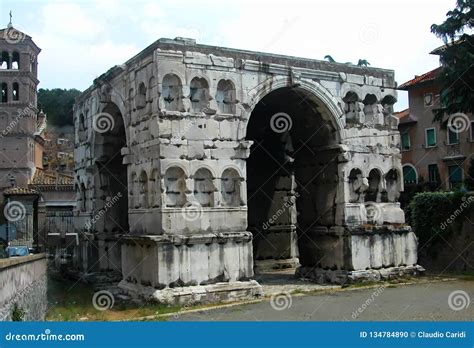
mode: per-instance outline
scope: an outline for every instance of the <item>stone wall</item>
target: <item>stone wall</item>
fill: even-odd
[[[0,259],[0,321],[11,321],[15,306],[16,305],[18,309],[17,313],[22,312],[21,316],[23,321],[44,321],[47,308],[47,260],[45,254],[39,254],[22,257],[4,259]]]

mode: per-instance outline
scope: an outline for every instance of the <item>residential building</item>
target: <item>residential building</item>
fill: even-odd
[[[401,147],[403,171],[405,186],[416,184],[427,184],[433,189],[451,190],[463,182],[468,171],[474,150],[474,119],[472,115],[458,114],[450,117],[456,119],[455,123],[460,127],[449,126],[446,122],[442,123],[434,121],[434,110],[440,107],[440,97],[441,85],[436,79],[442,67],[438,67],[400,85],[399,89],[408,91],[409,109],[395,114],[399,119],[399,129],[401,137]]]

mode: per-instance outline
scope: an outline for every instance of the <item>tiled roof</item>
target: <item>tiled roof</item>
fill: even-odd
[[[33,186],[74,186],[74,180],[73,176],[68,175],[60,173],[56,173],[46,172],[41,169],[36,169],[34,176],[30,185]]]
[[[421,83],[434,80],[437,76],[441,68],[442,67],[439,67],[422,75],[418,76],[417,76],[413,79],[406,82],[399,86],[398,89],[407,90]]]
[[[5,196],[18,195],[39,195],[39,192],[33,189],[29,188],[16,187],[12,187],[7,189],[6,188],[3,192],[4,197]]]
[[[400,122],[399,123],[400,125],[404,124],[415,123],[418,121],[410,115],[409,109],[405,109],[405,110],[399,112],[395,112],[394,115],[394,116],[398,118]]]

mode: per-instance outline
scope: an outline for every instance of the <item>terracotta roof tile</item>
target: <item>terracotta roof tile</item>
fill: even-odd
[[[399,112],[395,112],[394,115],[396,117],[400,120],[399,124],[403,124],[416,123],[417,121],[415,118],[410,115],[410,111],[409,109],[405,109],[405,110]]]
[[[68,175],[60,173],[56,173],[46,172],[41,169],[36,169],[31,185],[36,186],[40,185],[51,186],[70,186],[74,185],[74,180],[73,176]]]
[[[419,76],[417,76],[413,79],[406,82],[399,86],[398,89],[407,90],[423,82],[431,81],[435,79],[441,69],[441,67],[437,68]]]

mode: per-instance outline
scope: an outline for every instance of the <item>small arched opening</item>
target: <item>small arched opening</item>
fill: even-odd
[[[171,167],[166,170],[164,178],[165,190],[166,195],[165,199],[165,203],[167,207],[183,207],[186,203],[186,176],[184,172],[181,168],[177,167]]]
[[[376,169],[372,169],[369,173],[368,178],[368,187],[367,192],[365,196],[365,201],[368,202],[380,202],[381,200],[381,192],[380,188],[381,182],[381,175],[380,171]]]
[[[209,101],[209,87],[207,81],[203,78],[194,77],[190,84],[190,96],[192,111],[197,112],[202,112],[204,108],[208,107]]]
[[[180,111],[182,108],[182,86],[180,78],[174,74],[168,74],[164,76],[162,83],[162,96],[164,103],[165,110],[170,111]]]
[[[214,197],[215,187],[213,183],[213,178],[211,173],[208,169],[204,168],[199,168],[194,175],[194,196],[197,202],[203,207],[210,207],[214,206]]]
[[[232,81],[222,79],[224,80],[220,80],[217,86],[216,100],[219,112],[226,114],[235,114],[236,94],[235,87]]]
[[[231,168],[227,168],[222,174],[221,179],[221,194],[222,200],[221,205],[231,207],[236,207],[240,206],[241,202],[241,183],[242,179],[236,170]]]

